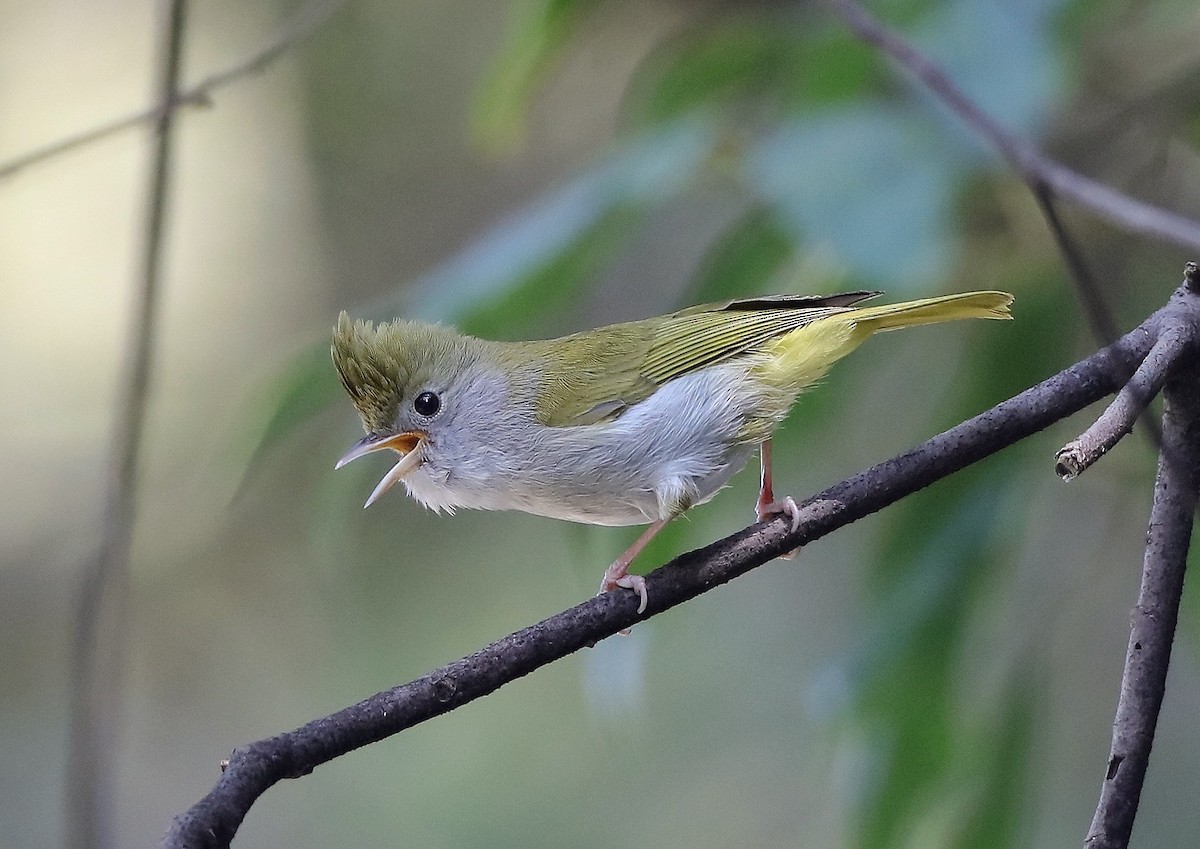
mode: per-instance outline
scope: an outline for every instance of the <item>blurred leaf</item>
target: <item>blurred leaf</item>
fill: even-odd
[[[523,139],[529,102],[542,73],[568,41],[579,19],[597,4],[598,0],[518,0],[512,8],[506,40],[479,90],[474,107],[471,130],[474,140],[484,149],[501,152],[517,148]]]
[[[866,105],[833,109],[785,124],[751,148],[746,166],[747,178],[753,188],[779,211],[782,220],[807,242],[832,252],[856,276],[874,280],[879,288],[897,287],[910,291],[919,284],[944,274],[954,256],[956,243],[949,221],[955,174],[946,161],[936,155],[937,144],[908,112],[892,107]]]
[[[694,119],[676,122],[633,139],[575,179],[497,225],[466,248],[405,289],[405,298],[413,297],[413,303],[392,298],[352,313],[384,321],[400,315],[420,320],[451,323],[471,332],[511,338],[532,327],[537,318],[561,307],[578,287],[613,253],[638,210],[682,192],[708,160],[717,136],[710,122]],[[329,362],[328,343],[323,340],[297,358],[279,378],[264,407],[250,412],[266,422],[250,460],[281,441],[340,395],[337,379]]]
[[[999,719],[980,733],[984,756],[971,784],[975,789],[975,804],[955,843],[956,849],[997,849],[1004,846],[1017,846],[1029,819],[1024,797],[1028,782],[1027,774],[1036,723],[1037,688],[1031,678],[1031,657],[1009,676],[1005,703]]]
[[[877,53],[840,26],[826,37],[814,41],[809,45],[805,62],[807,67],[803,92],[807,104],[817,105],[838,102],[862,95],[869,85],[875,82],[879,74],[879,65]]]
[[[584,284],[593,278],[606,261],[614,255],[636,223],[639,211],[626,207],[617,207],[602,216],[587,230],[555,256],[544,266],[531,272],[528,277],[492,301],[462,315],[454,324],[464,332],[490,339],[528,339],[536,335],[546,316],[565,309]]]
[[[961,763],[964,732],[957,728],[953,663],[959,657],[969,615],[985,579],[992,580],[1005,568],[1004,550],[996,545],[998,521],[1012,513],[1001,503],[1018,483],[1019,464],[1012,462],[1011,453],[1032,450],[1028,442],[1008,449],[1008,462],[984,461],[889,508],[871,578],[881,608],[876,628],[858,655],[835,679],[851,701],[854,719],[876,743],[878,781],[853,815],[860,828],[859,847],[896,847],[933,804],[938,787],[970,773],[971,779],[1014,792],[1024,739],[1017,735],[1011,752],[998,754],[992,763]],[[937,417],[955,421],[975,413],[1039,381],[1070,361],[1070,335],[1063,332],[1062,319],[1070,310],[1069,295],[1061,285],[1053,286],[1036,271],[1027,286],[1012,286],[1020,291],[1013,324],[975,334],[953,411]],[[967,816],[967,834],[982,842],[985,835],[1014,835],[1016,826],[999,811],[984,807]],[[1033,722],[1012,705],[1015,735],[1021,722]],[[965,797],[960,804],[977,804],[979,800]]]
[[[790,101],[798,97],[806,63],[803,33],[795,23],[773,19],[742,19],[718,26],[702,27],[681,37],[648,61],[632,84],[634,122],[662,122],[700,108],[706,108],[737,98],[769,92]]]
[[[686,188],[709,160],[718,138],[711,120],[690,118],[641,134],[561,188],[509,217],[455,256],[415,282],[412,288],[420,294],[407,310],[392,300],[369,311],[382,319],[400,313],[426,321],[456,322],[487,308],[579,246],[588,235],[611,225],[614,213],[625,213],[668,199]]]
[[[249,481],[266,451],[270,448],[287,440],[301,427],[341,396],[342,388],[330,362],[329,343],[323,342],[306,349],[296,356],[265,392],[264,402],[259,406],[252,408],[241,432],[250,445],[249,456],[239,484],[239,492]]]
[[[932,791],[955,768],[955,666],[966,621],[979,585],[999,560],[992,538],[1000,514],[997,503],[1005,488],[991,478],[971,491],[963,492],[946,517],[931,535],[915,529],[926,541],[912,558],[904,580],[883,598],[884,611],[858,671],[857,721],[876,738],[880,753],[874,784],[854,816],[859,828],[859,847],[894,847],[932,801]]]
[[[916,46],[941,65],[958,88],[1005,129],[1026,137],[1036,137],[1049,116],[1063,81],[1063,71],[1053,43],[1051,17],[1062,0],[1032,4],[1016,4],[985,0],[957,0],[936,6],[914,29],[912,38]],[[938,131],[940,136],[957,142],[960,149],[975,160],[995,155],[938,100],[919,88],[918,96],[946,122]]]
[[[765,207],[757,207],[748,211],[733,223],[707,251],[687,291],[686,304],[695,304],[768,293],[767,287],[779,270],[794,256],[796,245],[792,236],[780,224],[771,210]]]

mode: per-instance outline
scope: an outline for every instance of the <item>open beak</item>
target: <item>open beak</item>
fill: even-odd
[[[365,502],[364,507],[368,507],[377,500],[397,482],[420,465],[422,458],[420,448],[427,434],[417,431],[386,436],[368,435],[353,445],[336,463],[335,469],[339,469],[355,459],[380,450],[389,449],[402,454],[401,458],[391,470],[383,477]]]

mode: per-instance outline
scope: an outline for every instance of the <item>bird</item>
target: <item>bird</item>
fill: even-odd
[[[371,453],[389,450],[401,455],[366,499],[368,508],[400,481],[413,499],[437,512],[466,508],[519,511],[573,522],[609,526],[648,525],[634,543],[605,570],[600,592],[627,589],[637,594],[639,615],[649,604],[644,577],[628,572],[633,559],[668,522],[711,498],[759,451],[761,478],[755,513],[759,521],[785,514],[797,529],[800,514],[792,497],[775,497],[770,438],[802,392],[823,378],[831,366],[877,332],[968,318],[1009,319],[1012,295],[998,291],[968,292],[888,304],[866,305],[882,292],[857,291],[831,295],[773,295],[703,304],[661,316],[615,324],[552,339],[525,341],[491,341],[462,334],[450,327],[400,319],[377,324],[341,313],[333,332],[331,356],[341,382],[360,418],[365,434],[336,463],[335,469]]]

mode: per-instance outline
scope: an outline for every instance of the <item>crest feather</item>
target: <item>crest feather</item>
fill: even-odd
[[[357,409],[367,432],[385,432],[394,426],[400,404],[408,391],[419,382],[431,378],[430,367],[439,363],[443,369],[463,364],[465,357],[461,336],[448,328],[399,320],[374,325],[370,320],[353,320],[343,310],[333,331],[331,356],[342,384]]]

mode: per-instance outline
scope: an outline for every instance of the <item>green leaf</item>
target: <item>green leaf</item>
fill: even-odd
[[[734,222],[707,251],[688,289],[684,306],[758,294],[771,294],[768,288],[778,273],[795,255],[797,247],[792,235],[782,227],[771,209],[760,206],[749,210]]]
[[[352,313],[384,321],[399,315],[427,321],[456,324],[469,332],[512,338],[532,329],[538,319],[561,307],[619,246],[639,211],[683,191],[708,161],[717,137],[710,122],[692,119],[676,122],[632,139],[573,180],[505,220],[457,254],[404,289],[403,297],[391,297]],[[323,339],[294,360],[264,395],[272,400],[251,413],[263,422],[253,453],[254,457],[288,437],[293,431],[338,397],[340,388],[329,361],[328,342]]]
[[[628,206],[618,206],[598,217],[596,221],[573,240],[568,242],[540,268],[535,268],[505,291],[501,291],[489,302],[477,305],[472,309],[463,309],[454,324],[464,332],[485,338],[500,339],[527,339],[536,335],[546,316],[564,310],[581,289],[614,254],[634,227],[639,216],[637,210]]]
[[[1021,664],[1011,675],[1000,717],[979,733],[983,755],[972,777],[971,786],[977,787],[972,808],[954,844],[959,849],[997,849],[1004,846],[1017,846],[1029,819],[1027,805],[1024,798],[1028,783],[1027,776],[1036,723],[1037,688],[1031,680],[1030,671],[1031,663]]]
[[[720,24],[698,27],[670,42],[644,62],[630,86],[629,110],[633,123],[656,123],[692,112],[749,100],[771,101],[791,110],[848,99],[860,95],[869,83],[879,78],[879,66],[868,48],[841,28],[821,27],[814,38],[814,22],[783,14],[745,15]]]
[[[937,6],[916,26],[912,37],[917,47],[940,64],[957,86],[995,121],[1008,130],[1027,136],[1035,136],[1050,115],[1063,80],[1063,71],[1053,43],[1051,16],[1062,0],[1032,4],[1001,4],[988,0],[957,0]],[[944,130],[956,134],[963,151],[971,151],[976,158],[994,155],[939,102],[922,93],[921,97],[948,121]]]
[[[834,255],[853,276],[875,281],[874,287],[912,289],[944,274],[955,255],[957,242],[950,224],[956,172],[946,159],[938,156],[937,142],[911,114],[896,108],[868,104],[828,109],[784,124],[749,149],[745,172],[747,181],[760,197],[771,204],[798,239]]]
[[[412,289],[418,293],[411,304],[400,303],[393,299],[370,309],[369,314],[386,319],[398,314],[429,321],[457,322],[467,315],[476,315],[508,296],[513,290],[555,263],[595,233],[613,225],[615,218],[673,197],[686,188],[709,161],[718,138],[711,120],[690,117],[636,136],[576,178],[502,222],[451,259],[413,283]],[[547,279],[547,294],[555,282]]]
[[[484,149],[501,152],[517,148],[524,139],[529,102],[542,74],[567,43],[579,20],[597,4],[598,0],[518,0],[511,10],[509,28],[505,42],[477,94],[472,116],[471,134],[474,139]]]
[[[883,610],[853,674],[846,676],[856,694],[854,713],[857,722],[874,738],[879,756],[874,783],[855,815],[861,847],[894,847],[933,801],[936,788],[956,769],[955,664],[971,607],[984,578],[994,571],[999,557],[994,537],[1006,488],[992,476],[965,491],[961,486],[943,510],[944,521],[912,524],[906,530],[921,541],[893,550],[895,538],[885,539],[880,549],[888,552],[893,566],[902,561],[901,576],[880,599]]]
[[[631,109],[635,122],[661,122],[695,110],[754,94],[794,92],[803,78],[804,56],[802,33],[797,25],[762,19],[745,19],[720,25],[698,28],[677,40],[647,61],[632,84]]]

